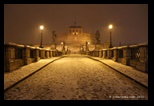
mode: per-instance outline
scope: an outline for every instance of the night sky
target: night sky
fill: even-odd
[[[68,27],[72,25],[76,22],[76,24],[83,27],[83,32],[93,34],[97,31],[98,29],[101,35],[101,39],[100,39],[102,43],[108,41],[109,33],[108,25],[113,23],[112,36],[113,45],[118,45],[120,41],[122,45],[127,44],[134,44],[139,43],[148,42],[148,4],[4,4],[4,42],[12,42],[22,44],[40,44],[40,31],[39,27],[42,23],[45,26],[43,38],[43,44],[50,44],[52,41],[52,31],[56,31],[57,37],[61,37],[64,34],[68,32]]]

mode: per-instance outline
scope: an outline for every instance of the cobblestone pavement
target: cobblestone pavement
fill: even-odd
[[[7,100],[148,100],[148,89],[145,88],[139,85],[133,81],[125,77],[113,70],[101,63],[88,58],[77,55],[70,55],[70,56],[63,58],[52,63],[35,74],[26,80],[15,86],[15,87],[4,93],[4,99]]]

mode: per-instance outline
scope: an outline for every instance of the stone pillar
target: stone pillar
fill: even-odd
[[[111,50],[109,48],[107,51],[107,58],[110,59],[111,59]]]
[[[23,59],[24,57],[24,63],[25,65],[29,64],[30,53],[30,49],[26,46],[24,48],[24,54]]]
[[[12,70],[10,68],[11,66],[10,67],[11,62],[14,62],[15,56],[15,49],[12,47],[8,45],[5,45],[5,46],[4,50],[5,48],[4,53],[4,71],[8,72]]]
[[[103,50],[103,58],[106,58],[107,56],[107,50]]]
[[[101,50],[102,55],[101,58],[103,58],[103,50]]]
[[[40,59],[39,54],[39,49],[35,49],[34,52],[35,50],[35,54],[34,55],[35,61],[38,61]]]
[[[140,55],[139,60],[140,62],[144,62],[144,64],[147,60],[147,55],[148,57],[147,51],[147,47],[145,46],[141,46],[139,47]]]
[[[139,69],[145,72],[148,72],[148,46],[146,45],[141,45],[143,46],[139,46],[140,55],[139,53],[140,57],[139,55],[139,61],[142,63],[139,63],[143,65],[140,65],[142,66],[138,65]]]
[[[47,57],[47,51],[46,49],[44,53],[45,57],[46,59]]]
[[[102,50],[99,50],[99,56],[101,59],[102,55]]]
[[[46,58],[49,58],[49,51],[47,49],[46,54]]]
[[[99,50],[97,50],[96,53],[96,57],[99,57]]]
[[[40,49],[40,58],[43,59],[45,58],[45,50],[44,49]]]
[[[42,50],[42,59],[45,59],[46,58],[45,54],[45,50]]]
[[[39,58],[42,59],[42,51],[43,50],[39,49]]]
[[[118,49],[116,48],[115,47],[114,52],[113,56],[114,54],[113,59],[114,61],[118,61]]]
[[[49,54],[50,59],[52,56],[52,51],[50,49]]]
[[[56,56],[59,56],[59,52],[57,50],[56,52]],[[65,56],[65,51],[64,54]]]
[[[123,50],[123,55],[122,64],[129,65],[130,63],[129,64],[130,60],[130,54],[131,52],[129,47],[124,47]]]
[[[52,57],[55,57],[56,55],[56,51],[54,50],[52,50]]]

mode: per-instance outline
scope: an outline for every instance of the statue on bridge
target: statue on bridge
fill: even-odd
[[[98,29],[95,34],[96,44],[95,45],[95,49],[93,49],[97,51],[101,49],[100,38],[100,34]]]
[[[100,39],[99,41],[100,37],[100,34],[98,29],[95,34],[96,42],[96,44],[100,44]]]
[[[51,49],[54,50],[56,49],[56,36],[57,36],[55,32],[56,31],[52,31],[52,40],[53,42],[51,44]]]
[[[54,44],[56,41],[56,36],[57,36],[55,32],[56,31],[52,31],[52,40]]]

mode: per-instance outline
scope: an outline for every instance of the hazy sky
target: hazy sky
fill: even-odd
[[[50,44],[52,41],[52,30],[56,31],[57,37],[61,37],[63,34],[68,32],[68,27],[75,24],[74,22],[83,27],[83,32],[94,34],[99,29],[101,36],[101,42],[107,42],[109,36],[109,32],[108,25],[113,23],[112,38],[113,44],[118,45],[120,41],[123,44],[134,44],[139,43],[148,42],[148,4],[4,4],[4,42],[11,42],[23,44],[40,44],[40,32],[39,27],[42,23],[45,26],[43,38],[43,44]]]

